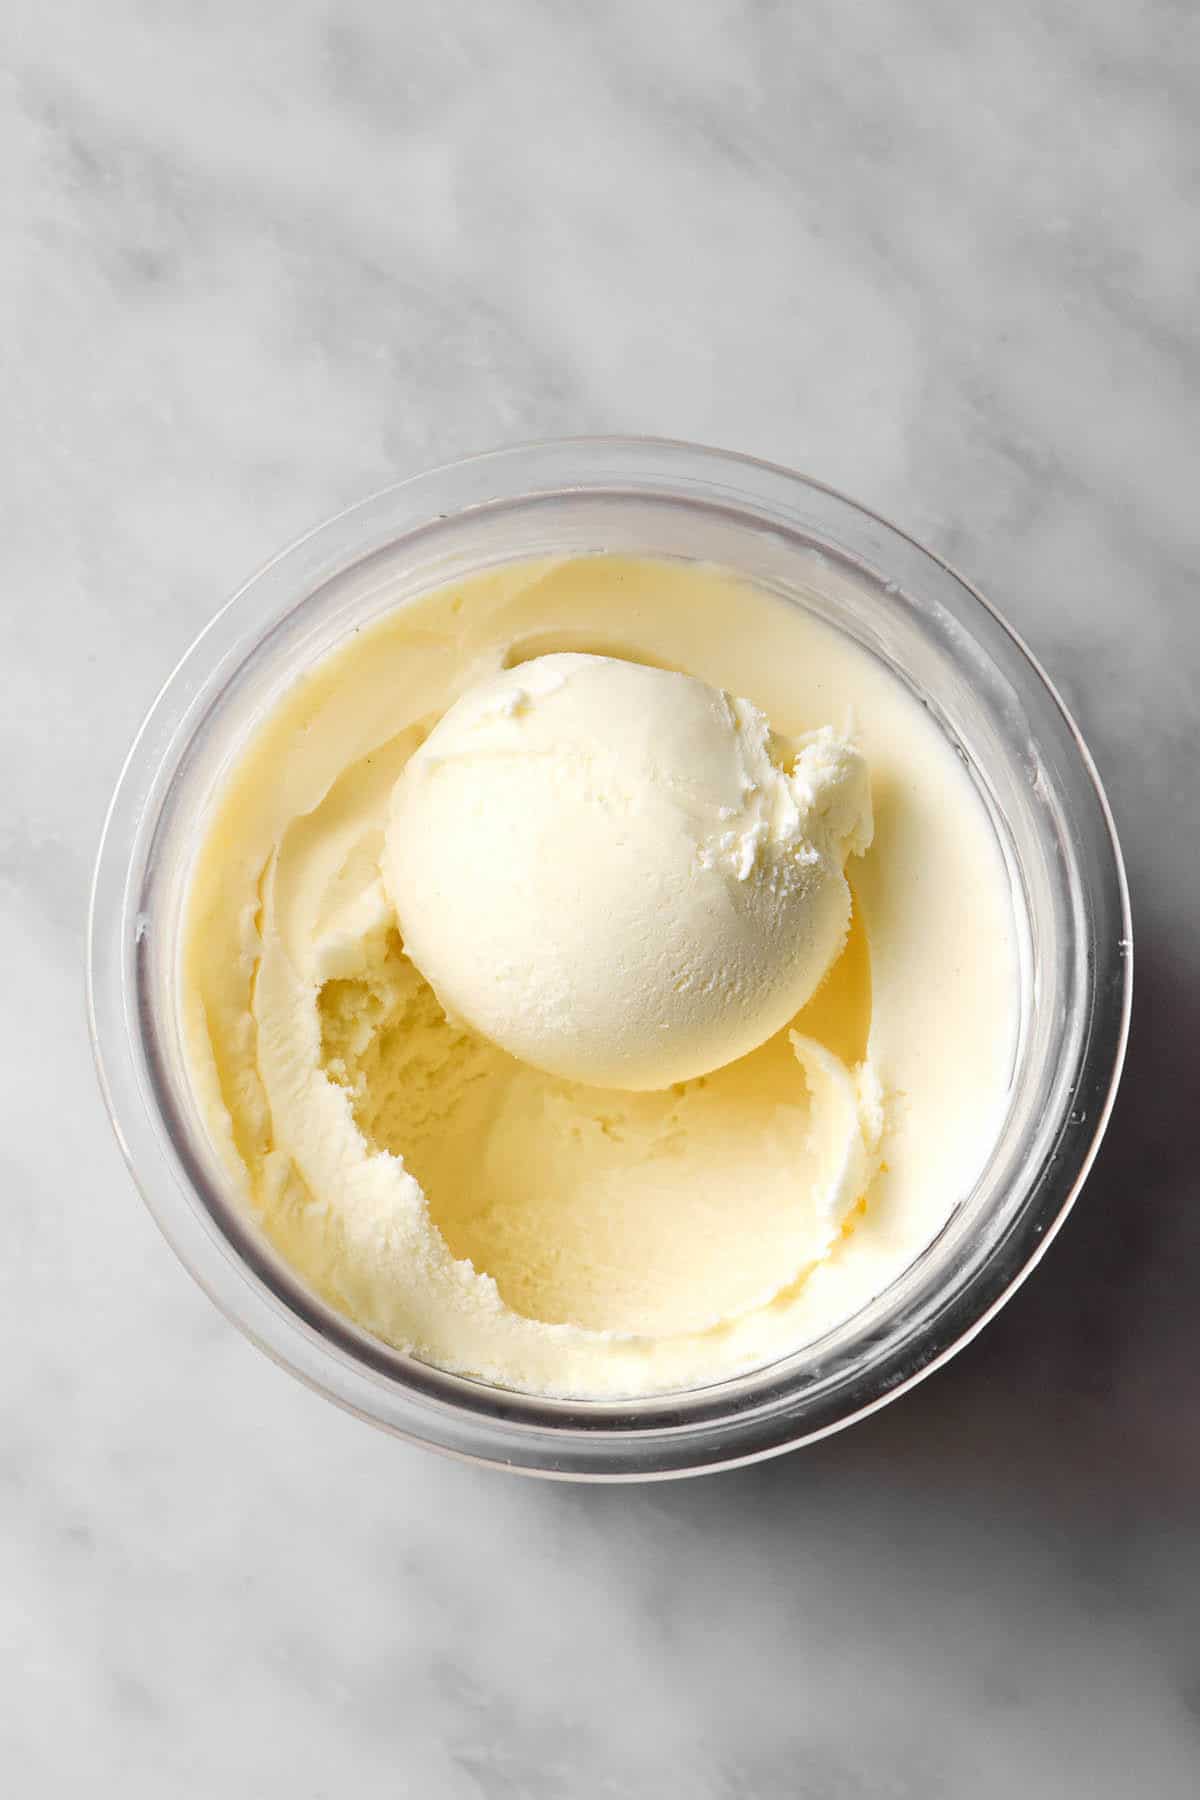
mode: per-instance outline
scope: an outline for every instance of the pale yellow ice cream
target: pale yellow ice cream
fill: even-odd
[[[452,706],[406,765],[393,790],[383,860],[384,880],[408,954],[447,1012],[536,1068],[584,1083],[633,1090],[661,1089],[706,1073],[750,1052],[788,1022],[810,998],[845,943],[852,906],[843,864],[871,841],[870,783],[862,754],[827,727],[798,742],[779,738],[757,707],[689,676],[610,657],[560,654],[540,657],[477,684]]]
[[[712,568],[594,557],[509,567],[405,605],[323,661],[263,719],[221,787],[194,867],[180,975],[193,1086],[216,1155],[273,1242],[322,1295],[378,1335],[446,1368],[532,1391],[597,1396],[641,1393],[710,1381],[792,1350],[881,1291],[934,1235],[981,1168],[1003,1113],[1015,1021],[1015,973],[1005,874],[989,822],[967,776],[918,703],[869,654],[798,609]],[[580,1050],[571,1019],[545,1056],[545,1007],[532,1044],[518,1042],[520,982],[497,982],[500,1011],[487,1019],[486,944],[461,995],[449,993],[459,938],[422,918],[419,842],[396,851],[405,820],[438,830],[420,770],[461,696],[509,697],[539,682],[565,652],[684,672],[747,704],[735,747],[770,722],[723,835],[709,830],[712,768],[691,845],[702,892],[740,892],[777,842],[816,859],[820,905],[795,905],[800,969],[790,971],[754,915],[746,1017],[771,1035],[726,1061],[728,1014],[684,1010],[680,1029],[711,1072],[655,1087],[589,1085],[535,1065]],[[584,988],[613,1076],[623,1059],[647,1078],[644,1020],[624,1039],[594,988],[606,965],[598,958]],[[763,995],[808,994],[829,954],[834,965],[800,1009],[775,1031]],[[809,780],[788,789],[797,820],[785,829],[784,789],[815,744]],[[634,791],[629,758],[607,768],[605,792]],[[491,941],[519,947],[524,922],[510,909]],[[683,906],[687,944],[704,959],[704,924]],[[869,849],[863,771],[869,769],[876,829]],[[458,771],[442,798],[469,805]],[[855,901],[846,933],[844,863]],[[572,730],[560,712],[550,738]]]

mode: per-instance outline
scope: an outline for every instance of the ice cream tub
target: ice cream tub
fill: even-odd
[[[419,477],[367,500],[281,554],[218,614],[161,691],[129,755],[106,823],[94,883],[89,950],[90,1015],[102,1085],[125,1156],[155,1218],[185,1264],[229,1318],[278,1361],[332,1399],[401,1437],[500,1467],[584,1479],[641,1479],[732,1466],[824,1436],[903,1392],[978,1331],[1039,1257],[1082,1185],[1106,1123],[1125,1048],[1131,983],[1129,902],[1112,821],[1088,751],[1043,672],[985,601],[938,559],[851,501],[785,470],[713,450],[650,440],[574,440],[498,452]],[[722,1380],[625,1398],[535,1394],[440,1368],[356,1325],[286,1261],[214,1157],[189,1074],[180,1001],[180,946],[196,844],[214,797],[256,725],[304,671],[418,596],[516,564],[603,554],[723,568],[845,635],[906,687],[954,751],[991,822],[1012,913],[1015,1031],[1005,1105],[978,1175],[928,1244],[862,1307],[798,1348]]]

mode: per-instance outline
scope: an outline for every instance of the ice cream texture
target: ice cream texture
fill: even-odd
[[[716,568],[600,555],[506,566],[401,605],[313,666],[262,718],[213,795],[191,877],[178,978],[192,1088],[215,1163],[275,1248],[322,1297],[386,1341],[446,1369],[536,1393],[627,1397],[714,1381],[787,1353],[851,1314],[905,1269],[969,1189],[1003,1117],[1016,1014],[1012,928],[1002,862],[988,818],[965,772],[917,701],[865,650],[800,608]]]
[[[659,1089],[709,1073],[758,1047],[806,1004],[846,941],[852,903],[842,866],[871,841],[870,793],[865,760],[852,744],[825,726],[796,743],[779,738],[754,704],[685,675],[616,658],[568,653],[542,656],[480,683],[457,700],[407,763],[393,790],[383,858],[384,879],[408,954],[448,1013],[539,1070],[593,1085],[634,1090]]]

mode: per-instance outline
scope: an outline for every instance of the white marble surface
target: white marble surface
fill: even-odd
[[[818,5],[392,1],[8,0],[0,16],[0,326],[3,962],[0,1523],[0,1790],[17,1795],[216,1796],[615,1797],[1188,1796],[1200,1790],[1200,1228],[1196,1207],[1198,552],[1200,34],[1188,0]],[[1141,981],[1128,1083],[1098,1172],[1047,1262],[985,1337],[915,1395],[839,1439],[756,1470],[670,1487],[602,1492],[525,1483],[451,1464],[372,1434],[277,1371],[223,1323],[161,1243],[122,1168],[95,1090],[83,1025],[81,961],[86,879],[102,812],[130,735],[164,672],[232,586],[292,534],[387,480],[472,449],[539,434],[614,430],[688,435],[786,461],[844,487],[948,553],[1005,609],[1068,691],[1107,777],[1133,869]]]

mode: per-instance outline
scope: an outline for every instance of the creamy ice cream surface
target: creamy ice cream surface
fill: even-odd
[[[243,747],[213,801],[191,878],[179,977],[192,1084],[214,1156],[275,1247],[322,1296],[381,1338],[450,1370],[538,1393],[634,1395],[713,1381],[790,1351],[856,1310],[909,1264],[969,1189],[995,1137],[1005,1104],[1016,1016],[1016,979],[1005,873],[988,818],[965,772],[919,704],[867,652],[795,606],[709,567],[601,556],[508,566],[409,603],[353,637],[280,697]]]

